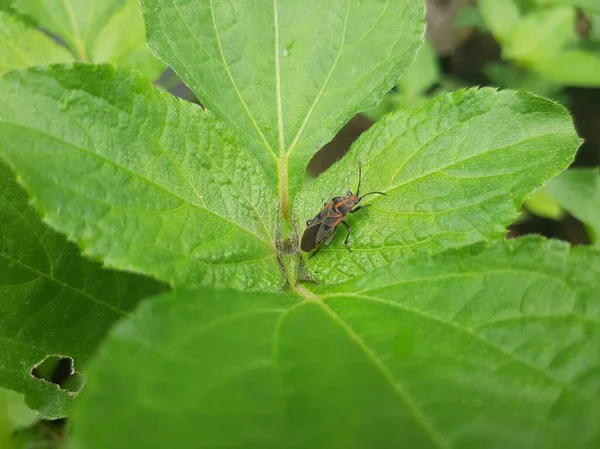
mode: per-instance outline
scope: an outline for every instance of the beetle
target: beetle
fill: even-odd
[[[344,220],[347,214],[356,212],[368,206],[358,206],[361,200],[368,195],[377,194],[388,196],[383,192],[375,191],[359,196],[362,172],[360,161],[358,167],[359,175],[358,186],[354,195],[349,189],[344,196],[334,197],[329,203],[325,202],[320,212],[311,219],[307,221],[307,227],[302,237],[301,244],[301,248],[304,252],[308,252],[314,249],[317,245],[323,241],[325,246],[329,245],[333,238],[340,224],[344,225],[347,231],[347,235],[344,241],[344,245],[351,253],[351,249],[348,246],[348,240],[351,234],[351,228],[348,223]],[[310,257],[314,256],[320,248],[318,248]]]

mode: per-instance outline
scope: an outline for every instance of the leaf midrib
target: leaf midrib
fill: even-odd
[[[368,292],[372,293],[390,288],[413,283],[419,283],[451,279],[476,277],[488,275],[503,274],[512,274],[516,273],[530,276],[536,278],[542,279],[546,278],[561,283],[570,290],[571,288],[565,281],[552,275],[538,271],[534,272],[529,270],[514,268],[499,268],[497,269],[488,269],[484,271],[471,271],[462,273],[458,272],[448,273],[440,275],[426,276],[395,281],[388,284],[379,285],[378,287],[373,289],[356,290],[353,292],[363,293]],[[326,293],[322,297],[328,297],[337,293]],[[386,266],[386,269],[392,269],[393,264]],[[346,294],[343,291],[339,294]]]
[[[297,133],[289,148],[283,152],[288,158],[291,157],[312,115],[323,95],[334,73],[345,47],[346,34],[351,2],[348,0],[347,5],[346,14],[344,18],[343,28],[340,45],[340,49],[337,53],[331,68],[327,75],[323,84],[316,96],[313,102],[309,108],[305,117],[302,121]]]
[[[219,165],[212,156],[213,156],[210,152],[206,152],[205,156],[212,161],[212,168],[217,170],[225,177],[231,182],[231,186],[239,193],[242,198],[247,196],[248,194],[246,191],[242,190],[242,186],[230,175],[231,169],[229,172]],[[269,230],[263,217],[259,212],[254,201],[249,201],[250,206],[255,213],[255,217],[260,223],[267,238],[272,237],[271,231]],[[239,157],[239,153],[234,156]]]
[[[567,134],[563,132],[553,132],[549,133],[545,133],[529,137],[507,145],[490,149],[484,152],[478,153],[465,158],[454,161],[451,163],[442,167],[438,167],[432,170],[398,184],[382,189],[382,191],[388,194],[404,187],[432,176],[438,174],[446,175],[443,171],[465,162],[481,157],[485,157],[493,152],[505,150],[515,145],[549,136],[558,136],[562,135],[566,136]],[[499,176],[507,176],[514,173],[505,173],[498,175],[493,175],[494,177]],[[374,198],[371,202],[378,199],[385,202],[385,198]],[[483,177],[473,177],[470,179],[478,179],[492,176],[485,176]],[[393,213],[396,212],[382,208],[380,208],[384,211]],[[437,214],[459,209],[457,208],[446,211],[441,211]],[[411,215],[411,213],[397,213],[400,215]],[[363,165],[363,168],[369,165],[369,161]],[[367,251],[371,249],[365,247],[362,251]],[[335,250],[340,250],[340,248],[332,248]],[[554,175],[560,171],[556,170]],[[476,205],[473,202],[471,206]],[[433,212],[431,215],[436,215]],[[418,151],[422,149],[421,147]]]
[[[497,113],[499,106],[496,102],[494,108],[488,109],[478,114],[471,117],[465,121],[455,123],[436,134],[430,139],[423,143],[412,153],[408,157],[394,174],[390,180],[390,184],[393,184],[396,177],[408,164],[415,157],[425,148],[438,139],[456,131],[462,128],[476,119],[480,119],[484,116],[492,112]],[[472,155],[466,158],[454,161],[448,166],[440,167],[421,176],[410,180],[402,184],[388,188],[385,192],[387,193],[395,189],[425,177],[439,172],[459,163],[464,162],[477,157],[485,155],[492,151],[509,148],[511,146],[534,139],[549,135],[559,135],[570,136],[570,130],[562,130],[559,129],[551,131],[537,134],[524,139],[516,140],[509,144]],[[368,160],[362,163],[363,170],[369,166],[371,161],[398,144],[399,140],[406,136],[408,132],[416,126],[421,126],[421,121],[415,125],[410,126],[403,124],[405,129],[400,133],[392,138],[374,153],[370,152]],[[395,126],[397,123],[390,123],[393,119],[405,117],[404,113],[398,112],[389,114],[385,123],[389,126]],[[366,135],[363,135],[353,146],[362,142]],[[416,111],[426,111],[423,106]],[[350,173],[348,171],[346,178]]]
[[[4,195],[0,195],[5,204],[15,212],[26,225],[30,230],[43,249],[47,258],[49,269],[49,275],[53,277],[54,271],[54,265],[47,246],[43,241],[41,237],[36,231],[31,223],[25,218],[24,214],[15,207]]]
[[[178,256],[183,255],[187,260],[207,266],[224,266],[249,264],[278,258],[276,253],[270,253],[266,256],[258,258],[242,260],[233,262],[227,261],[215,263],[198,259],[192,257],[199,248],[205,248],[218,243],[231,234],[231,232],[225,236],[221,236],[216,239],[195,247],[193,252],[187,253],[182,253],[178,251],[165,248],[161,248],[162,251],[166,251]],[[116,209],[130,211],[134,209],[121,207],[113,205],[103,200],[89,196],[82,192],[63,185],[62,189],[84,197],[88,200],[98,202]],[[163,215],[171,213],[185,207],[192,207],[192,205],[187,203],[183,203],[173,210],[164,211]],[[135,209],[137,212],[150,213],[154,211]],[[139,274],[148,274],[141,268],[139,268]],[[121,269],[119,265],[110,265],[114,268]],[[154,273],[156,278],[160,279],[159,273]],[[103,256],[99,252],[97,256]],[[169,280],[162,279],[166,282]],[[50,226],[53,224],[49,222]]]
[[[428,417],[402,385],[398,383],[392,373],[381,361],[374,352],[349,325],[326,304],[321,297],[306,289],[301,285],[293,287],[293,291],[301,297],[302,301],[294,305],[281,314],[276,324],[273,340],[273,349],[272,353],[274,356],[278,354],[278,349],[279,333],[283,322],[289,314],[301,307],[311,304],[318,306],[324,313],[346,333],[350,341],[352,341],[372,364],[390,386],[395,395],[397,396],[407,409],[411,411],[414,419],[419,424],[435,446],[441,449],[450,449],[450,445],[439,431],[435,427]],[[274,357],[273,364],[276,368],[279,364]]]
[[[32,346],[32,345],[25,343],[21,341],[10,338],[3,335],[0,335],[0,340],[7,341],[5,342],[17,344],[29,349],[31,349],[35,351],[42,352],[44,351],[44,349]],[[15,369],[12,371],[15,372],[21,373],[21,370]],[[30,358],[36,358],[35,356],[31,356]]]
[[[528,142],[548,136],[568,136],[567,132],[556,132],[547,132],[516,141],[506,145],[489,149],[485,150],[487,151],[471,155],[467,157],[456,160],[451,163],[444,166],[435,168],[431,171],[425,173],[419,176],[406,180],[400,184],[394,185],[384,190],[387,193],[392,192],[405,186],[433,175],[440,173],[459,164],[470,161],[477,158],[487,156],[491,153],[508,149],[513,146]],[[416,151],[419,152],[425,147],[423,146]],[[382,151],[388,149],[383,147]],[[405,168],[403,165],[399,170]],[[389,183],[393,184],[393,180]],[[397,174],[393,176],[396,178]],[[479,177],[475,177],[477,180]]]
[[[257,133],[262,140],[265,150],[272,156],[274,160],[278,160],[266,138],[260,129],[249,109],[239,90],[226,61],[216,20],[213,0],[209,0],[209,7],[211,12],[211,16],[217,42],[223,65],[225,69],[242,107],[250,120]],[[184,23],[189,32],[198,43],[200,48],[202,48],[195,33],[192,32],[175,1],[172,2],[175,9],[181,18],[181,22]]]
[[[301,284],[292,289],[303,300],[290,308],[279,317],[273,340],[273,355],[279,353],[276,349],[282,320],[296,309],[310,303],[318,305],[326,314],[346,332],[350,340],[354,342],[365,354],[391,386],[402,401],[412,412],[434,443],[441,448],[449,448],[450,446],[411,397],[397,381],[393,374],[377,357],[375,353],[346,322],[333,311],[326,303],[326,298],[353,298],[375,302],[400,309],[413,314],[423,319],[432,320],[446,326],[449,326],[521,365],[536,372],[552,384],[573,392],[584,399],[590,396],[578,386],[555,377],[546,372],[540,367],[506,350],[497,344],[478,334],[475,330],[464,327],[457,323],[451,322],[406,305],[363,293],[368,290],[352,292],[327,293],[320,295],[306,289]],[[556,277],[541,273],[515,269],[500,269],[476,273],[452,273],[436,277],[445,279],[460,276],[483,275],[491,273],[505,273],[517,272],[540,277],[548,277],[556,281]],[[410,282],[422,282],[432,280],[433,276],[416,279],[411,279]],[[573,315],[600,326],[600,322],[590,320],[586,317],[573,313]],[[397,282],[387,286],[402,284],[409,282]],[[274,366],[277,366],[277,361],[274,357]],[[565,282],[559,279],[564,284],[568,286]]]
[[[277,0],[273,0],[275,41],[275,64],[276,98],[276,103],[278,131],[279,153],[280,157],[285,157],[285,145],[284,132],[283,115],[282,94],[281,81],[280,58],[279,54],[280,50],[280,35],[278,15],[278,9]]]
[[[63,7],[67,14],[69,21],[69,26],[73,34],[74,41],[79,58],[83,61],[87,61],[87,56],[85,50],[85,46],[83,41],[81,37],[79,29],[75,19],[74,12],[70,3],[69,0],[61,0]]]
[[[387,305],[391,307],[398,308],[415,315],[428,320],[433,321],[452,328],[480,342],[490,348],[499,352],[510,359],[538,373],[543,377],[556,385],[576,393],[583,398],[589,398],[589,393],[581,391],[579,387],[552,376],[547,373],[541,368],[504,349],[493,342],[471,330],[456,323],[444,320],[439,317],[426,313],[425,311],[410,307],[400,302],[395,302],[369,295],[349,293],[341,293],[337,294],[330,294],[323,298],[332,297],[350,297],[369,301]]]

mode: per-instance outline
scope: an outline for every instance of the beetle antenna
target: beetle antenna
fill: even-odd
[[[363,195],[364,196],[359,197],[359,202],[363,198],[369,195],[374,194],[378,194],[382,195],[387,196],[387,194],[383,192],[375,191],[374,191]]]
[[[359,194],[361,182],[362,175],[361,166],[361,162],[359,158],[358,163],[358,167],[359,177],[358,186],[356,192],[356,196],[360,195]]]

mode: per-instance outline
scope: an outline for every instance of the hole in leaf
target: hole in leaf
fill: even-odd
[[[84,386],[86,379],[82,374],[74,370],[74,362],[72,358],[67,356],[51,355],[46,357],[32,368],[31,375],[40,380],[55,384],[61,389],[66,391],[72,395],[78,394]]]

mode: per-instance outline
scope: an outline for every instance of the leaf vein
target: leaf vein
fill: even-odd
[[[435,446],[445,449],[450,449],[450,444],[444,438],[412,397],[406,390],[394,377],[392,373],[381,361],[372,350],[350,326],[325,303],[312,301],[318,305],[324,312],[346,332],[348,336],[373,364],[392,388],[392,390],[405,405],[413,414],[415,419],[424,430]]]
[[[209,5],[211,13],[212,22],[220,54],[222,59],[222,63],[231,82],[233,88],[241,104],[257,133],[262,139],[264,147],[275,160],[277,160],[275,153],[257,124],[239,90],[228,65],[226,61],[215,16],[213,0],[209,0]],[[175,2],[172,2],[174,6],[181,18],[181,22],[184,23],[190,33],[197,42],[200,48],[203,48],[197,37],[189,28],[189,26]]]
[[[200,210],[221,220],[233,226],[238,228],[245,233],[249,235],[270,249],[273,248],[271,244],[240,224],[230,220],[210,210],[205,208],[198,204],[194,203],[148,178],[140,174],[135,172],[128,168],[102,155],[67,141],[62,138],[19,123],[4,121],[3,124],[10,125],[44,135],[50,138],[61,142],[81,152],[95,157],[102,161],[119,169],[133,177],[141,180],[153,186],[159,190],[179,200],[183,203]]]
[[[406,305],[405,304],[367,295],[347,293],[334,296],[342,296],[360,298],[365,300],[379,303],[404,310],[426,319],[434,321],[457,330],[471,337],[492,349],[496,350],[510,359],[539,373],[546,379],[557,385],[570,389],[585,398],[590,396],[573,384],[550,375],[541,368],[509,351],[475,332],[471,329],[463,327],[457,323],[447,321],[423,311]]]
[[[43,241],[41,237],[35,230],[30,222],[26,219],[24,214],[20,211],[3,195],[1,197],[5,202],[6,205],[17,213],[22,219],[33,233],[43,249],[46,255],[49,266],[49,275],[52,276],[54,275],[54,265],[52,260],[47,246]]]
[[[315,99],[309,108],[293,141],[287,153],[287,157],[290,157],[293,153],[301,136],[303,133],[317,105],[321,99],[328,85],[337,66],[343,52],[345,44],[350,6],[350,0],[347,3],[347,8],[343,26],[342,36],[339,50],[328,74],[324,82]]]
[[[533,136],[521,140],[517,142],[514,142],[504,146],[490,149],[484,152],[478,153],[465,158],[460,159],[442,167],[437,168],[432,171],[408,180],[400,184],[394,186],[385,191],[388,193],[420,180],[424,179],[428,177],[442,172],[442,171],[468,161],[486,156],[493,152],[505,150],[515,145],[520,144],[551,135],[564,135],[564,132],[546,132],[546,133]],[[406,161],[396,172],[392,179],[395,179],[400,170],[402,170],[407,165]],[[429,142],[417,150],[409,159],[410,159],[424,148]]]
[[[46,274],[41,272],[34,268],[16,259],[11,258],[5,254],[0,253],[0,257],[1,257],[26,269],[37,275],[42,278],[46,279],[57,284],[82,296],[107,308],[121,315],[125,315],[127,313],[125,311],[118,308],[75,287],[74,287]]]

